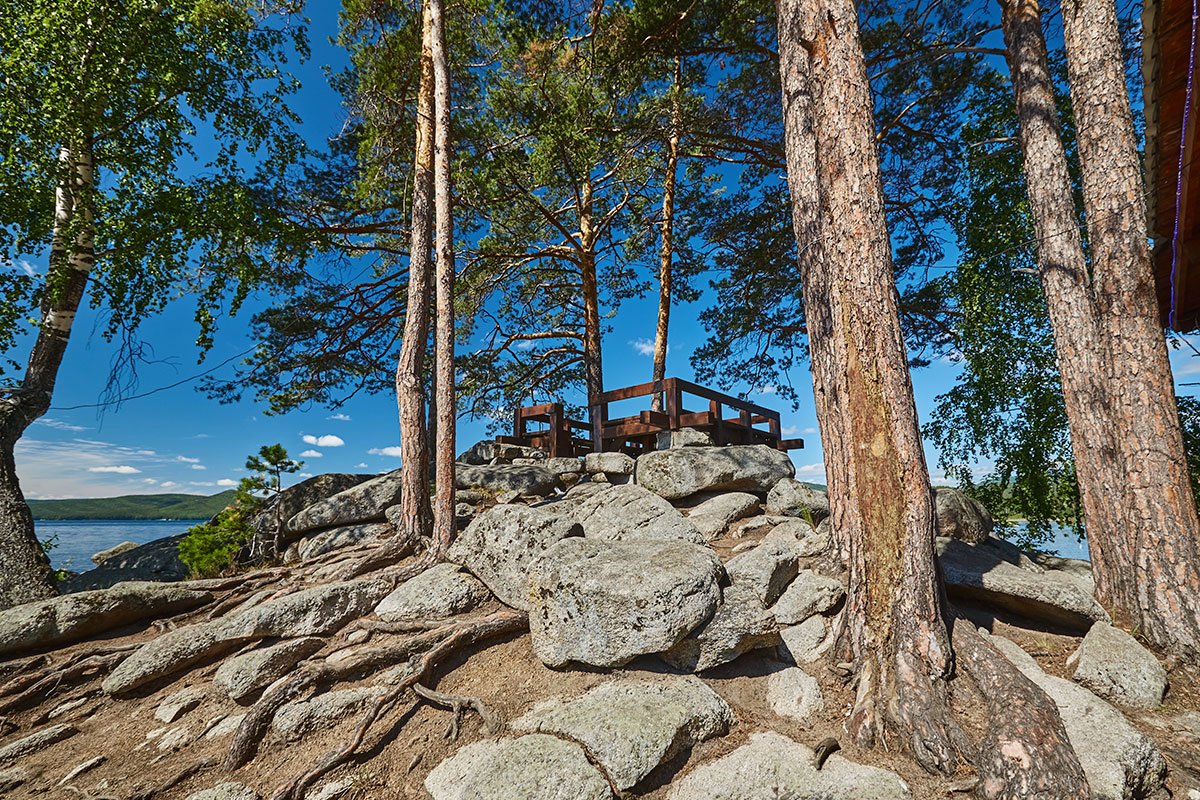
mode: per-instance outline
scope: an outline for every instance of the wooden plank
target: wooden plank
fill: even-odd
[[[792,439],[783,439],[779,441],[779,449],[783,450],[802,449],[804,448],[804,440],[801,438],[794,438]]]
[[[647,410],[640,413],[640,420],[643,424],[654,425],[664,429],[669,429],[670,425],[670,417],[664,413]]]

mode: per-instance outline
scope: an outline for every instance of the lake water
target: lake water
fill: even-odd
[[[38,537],[44,541],[49,537],[57,536],[57,546],[50,551],[51,564],[55,567],[81,572],[92,568],[91,555],[127,540],[140,544],[184,532],[202,520],[74,520],[64,521],[36,520],[35,525]],[[1043,549],[1069,558],[1088,559],[1087,542],[1078,542],[1073,534],[1064,529],[1058,529],[1058,536]]]
[[[50,551],[49,556],[53,567],[81,572],[95,567],[90,558],[93,554],[126,541],[131,541],[140,544],[181,533],[203,520],[35,520],[35,527],[38,538],[43,542],[52,537],[57,537],[56,546]]]

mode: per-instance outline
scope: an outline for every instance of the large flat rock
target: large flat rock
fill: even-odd
[[[99,635],[111,630],[145,620],[173,614],[199,606],[213,598],[209,592],[189,589],[182,586],[148,582],[121,582],[108,589],[88,591],[33,602],[0,611],[0,655],[19,652],[35,648],[47,648]]]
[[[827,759],[822,769],[818,770],[813,767],[814,753],[810,748],[778,733],[753,733],[747,743],[725,756],[695,769],[673,784],[666,795],[667,800],[911,800],[912,796],[905,782],[893,772],[852,762],[835,753]]]
[[[611,541],[631,539],[665,539],[702,543],[704,539],[696,527],[665,499],[636,484],[611,486],[586,498],[575,507],[573,517],[581,524],[585,537]]]
[[[718,580],[724,572],[717,557],[708,547],[675,541],[640,540],[612,542],[570,537],[557,543],[531,565],[528,584],[531,635],[535,652],[546,665],[561,668],[572,661],[599,667],[618,667],[638,656],[667,650],[711,616],[720,599]]]
[[[64,594],[109,588],[127,582],[176,582],[185,580],[190,572],[179,558],[178,547],[187,534],[185,532],[148,542],[123,551],[107,558],[95,568],[70,577],[58,586]]]
[[[565,538],[582,536],[582,527],[571,518],[556,513],[552,510],[513,504],[496,505],[479,515],[457,537],[448,552],[448,560],[466,568],[506,605],[523,610],[529,610],[530,604],[527,588],[527,574],[531,563],[552,545]]]
[[[944,580],[951,596],[987,603],[1034,620],[1074,629],[1086,630],[1096,621],[1109,621],[1108,615],[1091,594],[1090,587],[1070,572],[1044,568],[1006,542],[992,538],[978,545],[938,536],[937,550]]]
[[[213,683],[234,701],[241,702],[290,672],[300,661],[315,653],[323,647],[325,640],[315,637],[305,637],[297,639],[286,640],[270,646],[258,648],[224,661],[214,675]]]
[[[488,600],[492,596],[485,585],[454,563],[441,563],[430,568],[400,585],[377,605],[374,612],[381,619],[388,622],[425,620],[449,617],[472,610]]]
[[[669,500],[681,499],[700,492],[717,490],[755,492],[768,492],[779,480],[794,476],[794,466],[787,454],[764,445],[740,445],[720,447],[685,447],[654,451],[643,455],[636,462],[636,482],[647,489]]]
[[[423,784],[433,800],[613,800],[612,790],[602,774],[590,764],[580,746],[546,734],[532,734],[516,738],[482,741],[467,745],[433,769]]]
[[[667,676],[653,679],[622,679],[603,684],[572,700],[551,700],[542,703],[510,725],[514,730],[555,734],[581,744],[619,790],[625,791],[637,785],[660,765],[707,739],[725,734],[734,721],[732,710],[711,688],[696,678]]]
[[[402,470],[396,470],[365,481],[318,501],[295,514],[286,522],[286,529],[290,534],[299,535],[315,530],[353,525],[359,523],[384,521],[386,508],[400,501]]]
[[[802,518],[814,525],[830,516],[830,506],[827,494],[791,477],[781,479],[770,489],[765,506],[766,514]]]
[[[1092,626],[1067,665],[1074,665],[1073,679],[1105,699],[1129,708],[1148,709],[1160,706],[1167,687],[1167,672],[1157,658],[1129,634],[1107,623],[1099,622]]]
[[[711,618],[662,654],[662,659],[678,669],[699,672],[729,663],[746,653],[760,648],[777,646],[781,642],[779,628],[772,613],[768,610],[754,588],[735,582],[724,590],[722,601]]]
[[[458,465],[455,470],[455,485],[458,490],[475,489],[482,489],[497,493],[514,491],[521,495],[534,495],[543,496],[553,493],[559,485],[559,472],[536,464],[514,465],[498,464],[476,466]]]

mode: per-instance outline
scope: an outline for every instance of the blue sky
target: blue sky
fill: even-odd
[[[89,311],[80,314],[60,375],[52,410],[30,428],[15,450],[24,493],[31,498],[101,497],[135,493],[181,492],[211,494],[233,485],[244,475],[244,458],[263,444],[278,442],[307,463],[302,475],[336,471],[379,472],[397,467],[398,424],[394,396],[358,396],[336,412],[317,407],[279,417],[267,417],[249,400],[221,406],[196,391],[194,382],[127,402],[119,408],[95,409],[105,389],[114,348],[97,333],[95,316]],[[144,324],[141,336],[154,347],[154,362],[139,369],[139,392],[167,386],[216,365],[249,347],[246,320],[267,298],[253,298],[238,318],[224,320],[216,345],[203,365],[197,365],[192,307],[185,299]],[[313,22],[313,58],[298,71],[305,85],[295,104],[305,121],[304,134],[316,144],[339,131],[347,115],[338,97],[327,85],[322,67],[344,65],[344,54],[325,38],[336,29],[337,2],[310,2],[308,13]],[[613,330],[604,341],[605,385],[612,388],[649,380],[656,296],[628,301],[611,321]],[[791,452],[800,478],[824,482],[824,472],[807,370],[794,376],[801,399],[797,412],[774,394],[774,387],[752,387],[750,400],[781,410],[786,434],[805,438],[806,449]],[[706,337],[696,318],[710,298],[705,295],[697,304],[678,306],[673,312],[668,374],[692,379],[688,356]],[[943,360],[913,373],[916,402],[923,423],[937,396],[952,385],[957,368]],[[1200,380],[1200,359],[1181,349],[1173,354],[1178,382]],[[463,420],[459,428],[459,450],[486,436],[484,422]],[[926,453],[935,482],[941,480],[935,452]]]

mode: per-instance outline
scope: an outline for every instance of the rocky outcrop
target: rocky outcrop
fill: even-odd
[[[584,458],[584,470],[589,474],[624,475],[633,475],[635,463],[633,458],[623,453],[615,452],[587,453]]]
[[[505,604],[523,610],[529,610],[530,604],[526,577],[531,563],[552,545],[565,538],[582,536],[583,529],[577,522],[543,509],[511,504],[494,506],[476,517],[454,542],[448,553],[450,561],[463,566],[480,580]]]
[[[455,471],[456,489],[483,489],[494,493],[515,492],[519,495],[532,495],[543,496],[553,493],[559,485],[559,472],[534,464],[522,465],[498,464],[500,465],[470,466],[459,465]]]
[[[712,447],[714,443],[710,433],[689,427],[685,427],[678,430],[659,431],[656,437],[656,450],[662,450],[686,447]]]
[[[774,618],[762,601],[754,587],[736,583],[724,590],[722,601],[711,618],[660,656],[675,668],[692,672],[701,672],[733,661],[742,655],[753,650],[778,645],[780,641],[779,630]]]
[[[602,774],[590,764],[580,746],[546,734],[532,734],[514,738],[481,741],[465,746],[430,772],[423,784],[433,800],[482,800],[486,798],[509,800],[613,800],[613,794],[609,784]]]
[[[700,532],[707,542],[724,534],[732,522],[748,517],[756,513],[761,505],[758,496],[743,492],[729,492],[716,494],[691,507],[687,512],[688,519]]]
[[[976,544],[987,542],[994,527],[993,519],[984,505],[958,489],[950,488],[937,488],[935,496],[937,535]]]
[[[653,492],[669,500],[681,499],[700,492],[718,490],[756,492],[766,492],[780,480],[794,475],[794,466],[786,454],[765,445],[742,445],[721,447],[685,447],[649,452],[638,458],[635,472],[636,482]]]
[[[387,687],[371,686],[367,687],[337,690],[285,704],[277,711],[272,720],[271,727],[275,734],[288,741],[295,741],[307,734],[321,731],[362,710],[370,703],[389,691]]]
[[[287,488],[267,501],[258,512],[251,516],[249,523],[258,534],[273,535],[279,520],[284,521],[285,535],[290,531],[287,522],[302,511],[338,494],[375,478],[373,474],[325,473],[304,480]]]
[[[384,510],[399,502],[401,487],[401,470],[396,470],[367,480],[307,506],[286,521],[286,532],[297,536],[320,529],[341,527],[370,522],[381,522],[385,520]]]
[[[442,563],[434,566],[400,585],[377,605],[374,612],[380,619],[390,622],[440,619],[467,612],[486,602],[492,596],[487,588],[477,579],[452,563]]]
[[[211,594],[182,586],[143,582],[118,583],[110,589],[82,592],[25,604],[0,611],[0,655],[59,645],[102,634],[108,631],[145,620],[185,611],[211,600]]]
[[[457,461],[462,464],[473,466],[487,465],[498,459],[505,461],[510,461],[515,458],[538,459],[546,459],[546,453],[537,448],[498,443],[494,440],[484,440],[476,443],[458,456]]]
[[[893,772],[852,762],[836,754],[830,756],[819,771],[814,765],[814,753],[810,748],[777,733],[766,732],[752,734],[748,742],[727,755],[695,769],[672,785],[666,796],[667,800],[765,800],[777,798],[791,800],[911,800],[912,795],[903,780]]]
[[[727,704],[703,682],[693,678],[665,677],[657,679],[622,679],[603,684],[570,701],[552,700],[542,703],[510,725],[515,731],[548,733],[566,738],[583,746],[592,762],[600,767],[618,790],[627,791],[640,783],[657,767],[705,740],[725,734],[733,723],[733,713]]]
[[[575,507],[572,517],[580,523],[586,537],[609,541],[637,539],[664,539],[701,543],[705,540],[694,525],[666,500],[636,484],[626,484],[618,486],[612,486],[585,499]]]
[[[1108,621],[1108,615],[1092,596],[1090,589],[1068,572],[1044,569],[1008,543],[992,538],[982,544],[974,545],[962,541],[938,537],[937,550],[943,576],[951,597],[987,603],[1035,620],[1074,629],[1087,630],[1095,621]]]
[[[780,480],[770,488],[765,507],[766,514],[801,518],[815,525],[830,515],[830,507],[827,494],[793,478],[789,477]]]
[[[242,702],[268,686],[277,679],[289,673],[297,663],[319,651],[324,645],[324,640],[316,637],[305,637],[281,642],[244,653],[226,661],[216,671],[213,680],[215,686],[236,702]]]
[[[768,536],[757,546],[730,559],[724,566],[734,586],[742,586],[753,592],[761,604],[772,605],[797,575],[800,556],[798,547],[786,536]]]
[[[712,615],[721,596],[717,581],[723,572],[718,559],[709,548],[682,542],[646,540],[611,542],[574,538],[561,540],[533,563],[529,571],[530,627],[535,654],[548,666],[559,667],[575,662],[601,667],[618,667],[638,656],[667,650]]]
[[[0,766],[5,766],[29,755],[41,751],[78,733],[78,729],[68,724],[58,724],[42,728],[0,747]]]
[[[178,545],[187,533],[180,534],[151,541],[108,557],[96,568],[70,577],[58,585],[63,593],[71,593],[110,588],[124,582],[174,582],[186,580],[189,570],[178,557]]]
[[[395,532],[391,524],[384,522],[339,527],[321,531],[305,537],[298,542],[297,551],[301,560],[308,560],[340,548],[373,541],[390,536]]]
[[[1133,636],[1107,623],[1099,622],[1091,627],[1078,648],[1068,661],[1068,667],[1074,667],[1073,679],[1096,694],[1110,701],[1129,708],[1148,709],[1160,706],[1168,685],[1166,670],[1154,655],[1141,645]]]
[[[771,608],[777,622],[782,625],[794,625],[804,622],[815,614],[824,613],[835,607],[845,595],[845,588],[841,582],[810,570],[801,570]]]
[[[1082,686],[1044,672],[1032,657],[1012,641],[1000,636],[990,636],[986,639],[1009,659],[1027,678],[1044,690],[1057,707],[1070,743],[1078,757],[1095,800],[1139,800],[1165,797],[1166,762],[1152,741],[1132,726],[1120,712]]]
[[[140,545],[131,541],[125,541],[118,544],[100,551],[91,556],[91,561],[98,566],[108,559],[137,548]]]

